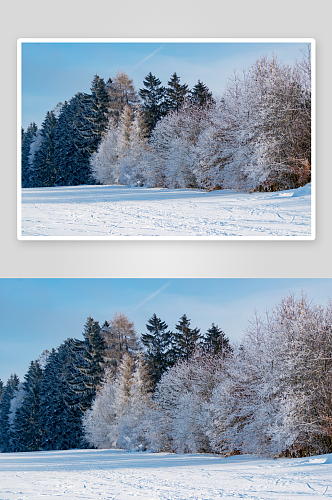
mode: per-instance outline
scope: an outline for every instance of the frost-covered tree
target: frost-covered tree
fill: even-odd
[[[111,447],[109,436],[111,428],[115,425],[116,421],[115,396],[115,388],[113,375],[111,378],[106,376],[99,391],[98,391],[90,409],[84,414],[83,420],[84,436],[89,445],[101,449]]]
[[[325,310],[311,303],[303,295],[299,300],[292,296],[284,298],[264,320],[257,316],[249,323],[246,336],[241,345],[227,361],[225,380],[214,391],[209,404],[210,420],[213,424],[210,430],[211,442],[214,448],[224,453],[238,451],[273,456],[280,453],[307,454],[324,453],[331,450],[331,397],[329,392],[331,385],[332,342],[331,331],[331,302]]]
[[[139,451],[143,451],[147,449],[148,445],[148,436],[149,422],[147,422],[147,415],[149,415],[149,410],[151,406],[151,397],[152,385],[148,370],[141,352],[139,352],[136,358],[134,368],[131,379],[129,382],[129,397],[124,406],[125,410],[122,415],[118,423],[118,428],[117,445],[124,449]],[[120,382],[119,388],[122,386]]]
[[[205,110],[197,106],[193,106],[188,103],[182,107],[180,111],[170,113],[164,118],[158,122],[151,136],[149,144],[151,151],[150,155],[155,156],[153,164],[150,159],[151,166],[147,171],[147,179],[156,179],[158,184],[170,188],[193,188],[197,187],[197,180],[195,172],[197,163],[196,152],[196,144],[200,135],[206,126],[206,115]]]
[[[36,176],[34,168],[34,160],[35,156],[41,145],[43,138],[42,134],[40,129],[38,129],[30,145],[30,150],[28,158],[28,166],[27,179],[27,183],[26,187],[36,187],[38,186],[38,182]]]
[[[130,109],[125,106],[123,122],[120,120],[118,133],[119,165],[119,179],[122,184],[137,186],[141,186],[144,185],[145,179],[145,170],[144,166],[145,154],[147,150],[147,130],[140,107],[137,107],[134,112],[133,116],[126,110]],[[131,115],[131,121],[129,121]]]
[[[110,371],[115,375],[121,363],[124,354],[127,354],[132,357],[138,352],[140,345],[134,324],[124,313],[119,312],[114,314],[113,318],[104,325],[103,324],[102,333],[106,346],[104,357],[105,359],[105,364]]]
[[[119,71],[116,75],[114,79],[109,79],[106,85],[106,89],[108,93],[109,98],[108,105],[108,113],[113,119],[116,125],[118,125],[121,116],[123,112],[126,105],[133,109],[134,109],[138,101],[138,96],[132,79],[123,71]]]
[[[83,422],[85,433],[85,437],[91,445],[100,448],[120,447],[126,449],[141,450],[146,448],[146,436],[144,422],[144,417],[150,403],[150,382],[141,353],[138,355],[135,363],[132,357],[125,353],[123,357],[115,378],[112,373],[107,376],[90,410],[85,414]]]
[[[257,189],[276,190],[297,187],[310,180],[310,117],[308,113],[308,107],[310,100],[301,83],[298,71],[292,67],[279,63],[275,55],[270,59],[264,56],[256,61],[240,78],[236,73],[230,81],[224,96],[227,112],[229,142],[232,148],[232,163],[236,170],[241,170],[245,176],[247,189]],[[303,141],[297,133],[298,123],[302,121],[302,115],[309,119],[309,134],[302,135]]]
[[[10,403],[10,408],[8,417],[9,429],[9,447],[8,451],[15,451],[14,449],[12,440],[14,435],[15,429],[14,423],[17,411],[22,407],[24,400],[25,395],[24,386],[22,382],[20,382],[15,389],[13,396]]]
[[[118,184],[120,175],[119,164],[118,137],[119,133],[113,119],[111,118],[108,124],[108,126],[96,152],[91,155],[90,162],[93,177],[96,182],[102,184]]]
[[[215,387],[219,384],[223,377],[223,359],[210,355],[201,356],[200,354],[187,361],[181,361],[165,373],[157,386],[154,399],[154,409],[151,417],[153,421],[153,428],[150,432],[149,437],[150,441],[149,448],[155,451],[171,451],[179,453],[193,453],[210,451],[209,432],[209,423],[206,417],[205,406],[208,402]]]

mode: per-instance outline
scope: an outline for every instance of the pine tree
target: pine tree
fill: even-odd
[[[224,357],[231,353],[232,349],[229,343],[229,338],[225,336],[225,333],[216,325],[213,322],[211,326],[208,330],[206,334],[202,343],[203,350],[216,355],[218,354]]]
[[[193,88],[190,92],[190,99],[191,103],[197,105],[202,106],[206,106],[210,104],[213,104],[214,100],[212,94],[204,83],[199,80],[198,81],[198,82]]]
[[[39,424],[39,409],[40,387],[43,373],[37,360],[31,362],[23,384],[24,396],[22,405],[16,413],[14,421],[13,430],[12,445],[15,451],[36,451],[40,449],[40,447],[42,436],[42,430]]]
[[[69,367],[73,360],[66,341],[59,347],[57,351],[53,349],[47,360],[44,372],[40,390],[39,424],[43,431],[41,448],[45,450],[68,449],[86,447],[83,437],[83,432],[81,420],[83,414],[78,406],[67,404],[66,399],[70,400],[72,391],[68,385],[67,379],[70,371]]]
[[[107,126],[108,120],[108,109],[109,97],[106,85],[103,79],[96,74],[92,82],[91,87],[93,106],[95,113],[93,120],[95,127],[94,133],[98,135],[98,141],[100,143],[101,137]]]
[[[184,314],[180,319],[178,324],[174,328],[178,331],[174,333],[173,332],[172,345],[173,356],[176,360],[180,359],[184,360],[188,360],[194,353],[198,346],[201,335],[199,334],[200,330],[196,328],[191,330],[190,325],[190,319]]]
[[[148,128],[149,135],[154,128],[156,124],[164,115],[164,104],[165,88],[161,85],[161,81],[150,72],[145,78],[143,82],[144,88],[139,90],[139,95],[143,102],[142,109],[145,121]]]
[[[109,98],[105,81],[96,74],[91,85],[91,94],[79,93],[78,105],[76,111],[76,127],[79,133],[76,143],[77,147],[90,155],[94,153],[97,149],[108,123],[108,108]]]
[[[134,367],[124,356],[122,366],[127,366],[128,379],[126,385],[129,389],[128,399],[125,394],[125,403],[122,407],[122,414],[118,416],[118,426],[117,445],[122,448],[129,450],[141,451],[145,451],[147,447],[146,416],[151,404],[151,398],[152,384],[149,376],[147,367],[144,361],[142,353],[140,351],[136,358]],[[119,382],[125,373],[120,368],[119,373]],[[124,387],[119,384],[119,389]],[[119,394],[121,399],[121,390]]]
[[[165,95],[166,99],[165,101],[167,112],[172,111],[178,111],[181,107],[184,102],[186,96],[188,92],[188,87],[186,84],[182,85],[180,83],[180,78],[175,72],[171,78],[168,82],[168,86],[165,90]]]
[[[56,171],[54,165],[54,141],[57,122],[53,111],[47,113],[46,117],[41,128],[41,142],[39,147],[34,156],[33,163],[33,174],[34,184],[39,187],[50,186],[54,186],[56,178]]]
[[[15,424],[14,424],[17,412],[22,407],[25,395],[24,385],[21,381],[15,389],[10,404],[10,409],[8,418],[9,428],[9,445],[7,451],[10,452],[16,452],[15,441]]]
[[[10,432],[9,419],[10,406],[12,398],[17,387],[19,383],[19,380],[16,374],[13,374],[8,380],[2,391],[0,403],[0,448],[1,452],[8,452],[10,449]]]
[[[88,140],[86,143],[77,129],[83,130],[83,124],[88,130],[88,125],[82,116],[83,98],[83,94],[79,93],[72,98],[69,103],[65,102],[61,110],[58,121],[55,137],[54,164],[57,173],[56,184],[66,186],[88,184],[94,183],[91,175],[90,158],[91,154],[88,145]]]
[[[28,176],[28,183],[27,187],[38,187],[38,181],[35,174],[35,166],[34,162],[35,156],[37,152],[40,148],[43,137],[40,129],[38,129],[30,145],[30,152],[28,158],[29,167]]]
[[[168,329],[168,325],[154,314],[148,321],[146,327],[149,333],[142,333],[141,340],[146,349],[145,358],[148,365],[148,369],[154,386],[158,383],[163,373],[166,371],[170,364],[171,333]]]
[[[76,405],[84,412],[90,407],[95,396],[104,374],[104,352],[106,344],[102,335],[99,323],[89,316],[84,328],[83,336],[84,340],[68,339],[70,348],[73,354],[74,360],[71,370],[71,375],[68,381],[71,388],[76,396],[73,400],[72,404]]]
[[[22,132],[21,155],[22,153],[21,162],[21,176],[22,188],[30,187],[29,173],[30,167],[29,162],[30,146],[33,140],[36,135],[38,129],[36,124],[32,121],[25,132],[22,128]]]

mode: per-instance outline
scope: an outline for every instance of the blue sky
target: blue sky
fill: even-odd
[[[222,279],[128,279],[59,279],[55,278],[41,279],[0,279],[0,312],[1,316],[0,331],[0,379],[5,382],[13,371],[22,379],[28,368],[30,361],[36,359],[46,349],[50,350],[59,346],[68,337],[80,338],[86,319],[90,315],[101,324],[107,319],[111,319],[116,312],[124,312],[134,323],[138,334],[145,332],[145,324],[154,313],[168,324],[171,331],[184,313],[191,319],[191,326],[200,328],[204,333],[213,322],[221,327],[232,342],[238,341],[242,338],[247,322],[256,310],[262,314],[273,307],[285,296],[290,293],[296,293],[299,297],[302,289],[309,298],[322,305],[326,305],[328,298],[332,296],[332,279],[250,279],[246,278]]]
[[[186,83],[191,89],[199,79],[205,83],[215,95],[220,95],[227,81],[235,68],[240,72],[251,65],[259,56],[276,54],[280,60],[287,64],[292,64],[296,58],[300,60],[302,56],[300,49],[305,49],[306,43],[288,43],[180,43],[160,41],[161,42],[111,43],[64,43],[28,42],[22,43],[22,125],[24,129],[34,120],[40,128],[47,112],[53,109],[57,103],[69,100],[78,92],[89,92],[93,77],[96,73],[106,80],[115,76],[118,71],[125,71],[133,80],[137,90],[143,87],[143,80],[150,71],[161,80],[165,87],[174,71],[181,77],[181,83]]]

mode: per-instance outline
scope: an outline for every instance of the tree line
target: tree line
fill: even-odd
[[[200,79],[192,89],[180,82],[180,77],[174,72],[165,88],[157,77],[150,72],[143,82],[143,87],[137,93],[132,79],[123,71],[106,82],[96,74],[91,85],[91,94],[78,93],[69,102],[61,103],[53,111],[48,112],[40,130],[33,122],[22,134],[22,187],[89,184],[118,184],[153,187],[215,189],[233,188],[248,191],[271,191],[300,187],[311,180],[311,58],[309,47],[300,62],[296,61],[292,66],[280,63],[274,55],[270,58],[262,56],[247,70],[240,75],[234,72],[222,96],[217,98]]]
[[[83,417],[90,408],[106,379],[119,382],[124,372],[133,374],[137,368],[146,387],[152,395],[164,372],[181,360],[186,360],[199,348],[206,352],[227,352],[231,350],[229,342],[223,331],[213,324],[203,336],[198,329],[190,327],[190,321],[185,314],[180,319],[173,333],[168,329],[168,325],[154,314],[147,322],[147,332],[139,338],[132,322],[122,313],[116,313],[111,321],[105,321],[102,327],[89,316],[86,322],[83,333],[83,340],[69,338],[58,347],[50,352],[46,351],[36,360],[31,363],[22,383],[14,373],[6,384],[0,383],[0,451],[7,452],[79,448],[89,446],[83,425]]]
[[[2,389],[0,405],[0,444],[2,452],[82,448],[86,447],[194,453],[205,452],[228,455],[249,453],[273,457],[286,456],[297,457],[332,452],[332,301],[324,307],[309,301],[303,293],[299,298],[289,294],[262,318],[256,314],[248,322],[244,336],[240,344],[231,344],[224,332],[215,323],[203,334],[196,328],[192,328],[188,317],[183,314],[172,333],[167,324],[154,314],[146,323],[146,332],[138,338],[133,323],[123,313],[119,313],[101,326],[89,316],[84,328],[83,340],[67,339],[60,347],[32,362],[22,384],[14,374]]]

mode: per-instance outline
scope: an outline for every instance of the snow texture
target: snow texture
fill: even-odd
[[[332,498],[332,464],[326,461],[327,455],[317,456],[299,459],[288,459],[268,460],[247,455],[222,458],[218,456],[199,454],[187,455],[139,453],[129,453],[118,450],[73,450],[63,451],[0,454],[0,499],[5,500],[36,500],[42,498],[51,498],[93,500],[128,500],[136,497],[146,500],[166,499],[177,500],[211,500],[223,498],[259,500],[273,500],[320,499]]]
[[[242,193],[230,190],[220,190],[209,192],[191,189],[131,188],[119,185],[107,186],[83,186],[22,189],[22,214],[20,238],[41,237],[57,238],[61,237],[70,238],[147,237],[151,238],[160,237],[218,237],[234,238],[241,237],[251,239],[289,237],[301,239],[312,239],[311,226],[311,190],[309,185],[302,188],[270,193]]]

